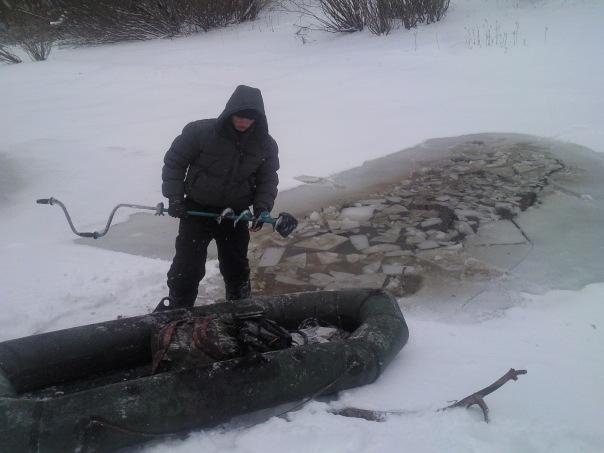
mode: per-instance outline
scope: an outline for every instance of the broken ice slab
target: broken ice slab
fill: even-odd
[[[384,214],[396,214],[407,213],[409,209],[404,206],[397,204],[386,207],[383,211]]]
[[[382,267],[382,271],[387,275],[402,275],[404,266],[399,264],[383,264]]]
[[[520,230],[515,226],[513,222],[505,220],[502,220],[481,225],[476,235],[466,241],[466,247],[481,246],[506,245],[520,244],[527,243],[526,239]]]
[[[347,262],[351,263],[352,264],[356,263],[362,259],[366,257],[366,255],[358,254],[349,254],[345,256]]]
[[[337,253],[329,252],[320,252],[316,254],[316,255],[320,263],[324,265],[328,265],[340,261],[339,255]]]
[[[360,227],[360,222],[356,220],[352,220],[345,218],[341,220],[327,220],[328,225],[331,230],[346,230],[358,228]]]
[[[393,291],[399,291],[401,288],[401,280],[397,277],[392,278],[392,276],[385,288],[386,290]]]
[[[443,221],[439,218],[430,218],[420,223],[420,227],[424,229],[428,229],[432,227],[441,225]]]
[[[327,220],[327,223],[330,230],[335,231],[342,229],[341,226],[342,222],[339,220]]]
[[[410,245],[416,245],[421,243],[425,241],[426,240],[426,236],[412,235],[414,236],[407,236],[406,239],[406,243]]]
[[[309,218],[311,221],[316,222],[320,221],[322,219],[320,214],[316,211],[314,211],[310,214]]]
[[[382,288],[387,277],[385,274],[377,274],[368,274],[356,275],[348,279],[339,279],[327,285],[324,289],[331,290],[357,288],[365,288],[380,289]]]
[[[384,253],[402,249],[401,248],[401,247],[395,244],[391,244],[383,243],[385,244],[380,244],[374,245],[368,248],[363,250],[363,253],[367,254],[378,253]]]
[[[344,218],[341,222],[341,228],[344,230],[359,228],[361,223],[357,220],[351,220],[347,218]]]
[[[280,261],[286,249],[285,247],[270,247],[266,248],[258,265],[260,267],[269,267],[276,266]]]
[[[428,238],[432,240],[439,241],[447,241],[447,234],[441,231],[435,230],[430,230],[426,233],[428,233]]]
[[[295,244],[298,247],[325,251],[330,250],[343,243],[349,240],[348,238],[331,233],[327,233],[319,236],[316,236],[306,239]]]
[[[360,200],[356,202],[356,205],[378,205],[383,204],[387,201],[386,200],[385,198],[378,198],[374,199],[366,199]]]
[[[367,221],[372,218],[373,214],[375,210],[375,206],[361,206],[359,207],[350,207],[342,209],[340,216],[341,219],[347,219],[356,221],[361,222]]]
[[[314,274],[310,274],[311,281],[310,282],[313,286],[317,286],[322,287],[332,283],[336,280],[335,279],[334,277],[328,274],[320,273],[312,273]]]
[[[427,240],[417,244],[417,248],[421,250],[425,250],[439,248],[440,246],[436,241],[432,240]]]
[[[308,175],[301,175],[293,177],[296,180],[308,184],[327,186],[342,189],[346,188],[346,186],[336,182],[332,178],[324,177],[320,177]]]
[[[545,165],[532,165],[530,162],[529,164],[525,163],[518,163],[512,165],[513,170],[517,173],[521,174],[528,173],[534,171],[541,170],[541,171],[545,169]]]
[[[412,256],[414,255],[413,251],[409,250],[396,250],[389,252],[385,253],[386,258],[387,257],[395,257],[408,256]]]
[[[296,266],[303,268],[306,266],[307,260],[307,255],[306,253],[302,253],[300,254],[294,255],[285,259],[287,262],[295,265]]]
[[[306,183],[309,184],[318,183],[324,180],[323,179],[322,177],[311,176],[309,175],[298,175],[300,176],[295,176],[294,179],[300,182]]]
[[[455,221],[454,223],[454,227],[458,232],[463,234],[466,236],[470,236],[474,235],[474,231],[471,226],[467,223],[463,221]]]
[[[330,274],[337,280],[343,280],[352,279],[356,277],[356,274],[345,272],[334,271],[330,271]]]
[[[276,281],[282,283],[289,285],[302,286],[308,286],[308,283],[296,278],[285,275],[278,274],[275,278]]]
[[[480,219],[484,217],[481,213],[475,210],[457,209],[455,209],[455,215],[461,220],[469,218],[472,219]]]
[[[380,269],[381,265],[381,261],[378,261],[374,262],[364,266],[362,270],[364,274],[369,274],[377,272]]]
[[[384,243],[393,243],[397,242],[398,238],[397,236],[382,235],[378,235],[371,238],[371,242]]]
[[[366,235],[353,235],[349,238],[354,248],[359,251],[368,248],[370,244],[368,239]]]

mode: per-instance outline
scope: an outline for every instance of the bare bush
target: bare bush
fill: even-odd
[[[346,32],[346,33],[360,31],[365,27],[365,21],[363,15],[363,7],[366,0],[318,0],[318,11],[315,7],[314,3],[302,0],[294,0],[292,3],[296,11],[312,18],[322,30],[335,33]]]
[[[18,56],[14,54],[9,50],[0,44],[0,62],[11,63],[15,64],[17,63],[21,63],[22,61]]]
[[[222,27],[256,18],[259,11],[267,4],[267,0],[98,0],[94,2],[82,2],[78,0],[53,0],[61,5],[64,16],[63,28],[65,41],[72,44],[96,44],[157,38],[169,38],[202,30],[207,31],[213,28]]]
[[[364,20],[367,27],[371,32],[378,35],[387,34],[391,31],[393,23],[392,19],[394,12],[393,0],[368,0],[364,6]]]
[[[267,5],[268,0],[97,0],[93,1],[69,0],[0,0],[0,42],[14,44],[24,43],[24,49],[35,58],[46,55],[52,41],[59,38],[63,44],[82,45],[89,45],[158,38],[171,38],[177,36],[229,25],[255,19],[260,11]]]
[[[432,0],[394,0],[392,3],[392,14],[391,18],[394,20],[400,20],[400,24],[406,29],[410,29],[416,27],[421,21],[422,15],[421,13],[424,8],[424,4],[429,2]]]
[[[19,46],[35,61],[45,60],[50,53],[57,35],[57,29],[51,24],[58,13],[49,0],[22,0],[18,1],[10,0],[3,0],[0,4],[0,43]]]
[[[450,0],[424,0],[423,16],[421,22],[428,24],[436,22],[441,20],[444,16],[450,4]]]
[[[206,31],[215,28],[223,27],[256,19],[260,11],[268,5],[269,0],[180,0],[181,9],[186,7],[187,20],[193,31],[201,30]]]
[[[364,12],[365,0],[320,0],[320,4],[321,8],[332,24],[332,30],[348,32],[359,31],[363,29],[365,24],[364,17]]]
[[[182,31],[186,16],[184,12],[185,8],[180,8],[179,3],[173,0],[144,0],[140,1],[122,0],[99,0],[92,2],[83,2],[75,0],[58,0],[63,14],[63,20],[61,26],[64,43],[80,45],[111,43],[125,41],[172,37],[179,35]]]
[[[190,5],[192,14],[191,16],[192,24],[203,31],[207,31],[214,28],[224,27],[234,23],[242,22],[246,20],[247,8],[244,9],[244,2],[253,8],[254,1],[243,2],[238,0],[191,0]]]
[[[293,0],[295,11],[312,18],[321,30],[332,32],[349,32],[362,31],[365,27],[375,34],[387,34],[396,26],[401,25],[407,29],[411,29],[421,23],[428,24],[440,20],[447,11],[450,0],[318,0],[314,3],[309,0]]]
[[[267,6],[270,2],[270,0],[238,0],[238,7],[236,15],[236,23],[254,20],[256,19],[260,11]]]
[[[31,38],[23,41],[19,45],[30,57],[33,61],[42,61],[46,60],[52,50],[53,44],[53,40],[47,40],[43,38],[35,36]]]

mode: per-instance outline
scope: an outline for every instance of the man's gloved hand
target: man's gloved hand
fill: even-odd
[[[254,214],[251,226],[249,231],[254,232],[260,231],[264,224],[263,218],[270,216],[270,214],[268,210],[264,208],[258,208],[254,207]]]
[[[173,217],[178,218],[183,218],[187,217],[187,212],[184,201],[184,197],[180,196],[169,197],[168,214]]]

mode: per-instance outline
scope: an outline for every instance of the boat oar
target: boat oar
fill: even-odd
[[[81,237],[97,239],[106,235],[109,230],[116,212],[121,208],[128,208],[153,211],[157,215],[164,215],[167,211],[163,203],[159,203],[155,206],[149,206],[134,204],[128,204],[124,203],[116,205],[111,212],[103,231],[85,232],[81,232],[76,229],[73,223],[70,215],[65,205],[58,199],[51,197],[49,198],[35,200],[39,204],[58,205],[63,211],[70,228],[74,234]],[[271,217],[269,213],[263,212],[257,220],[273,225],[273,231],[277,231],[282,237],[286,237],[294,231],[297,226],[297,220],[290,214],[283,212],[276,218]],[[201,211],[186,211],[189,216],[202,217],[215,219],[219,224],[224,219],[234,220],[234,225],[241,221],[249,222],[254,220],[252,213],[247,209],[237,216],[232,209],[227,208],[220,214]]]

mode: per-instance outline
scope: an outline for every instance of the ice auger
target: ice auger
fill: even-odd
[[[157,215],[163,216],[167,211],[163,203],[159,203],[155,206],[149,206],[134,204],[128,204],[124,203],[116,205],[111,212],[108,219],[104,230],[91,232],[80,232],[75,228],[70,215],[66,207],[60,200],[51,197],[44,199],[39,199],[35,202],[39,204],[58,205],[63,211],[70,227],[73,233],[80,237],[97,239],[106,235],[109,230],[115,214],[119,208],[128,208],[153,211]],[[282,237],[286,237],[294,231],[297,226],[298,222],[291,214],[284,212],[280,213],[276,218],[271,217],[269,213],[263,212],[258,220],[273,225],[273,231],[277,231]],[[253,215],[249,210],[245,210],[237,215],[232,209],[228,208],[219,214],[201,211],[186,211],[189,216],[212,218],[220,223],[225,219],[233,220],[235,227],[240,221],[251,222],[253,219]]]

